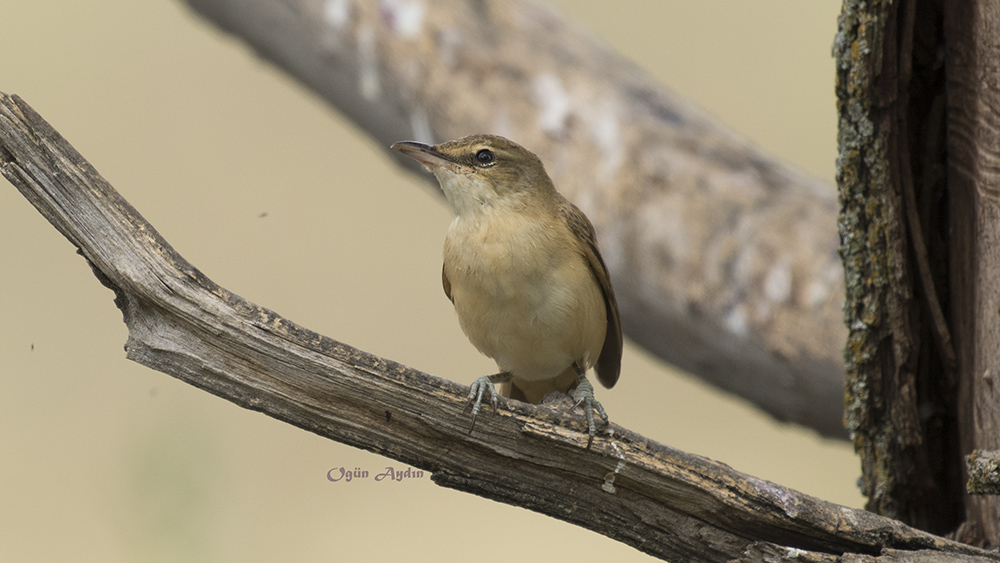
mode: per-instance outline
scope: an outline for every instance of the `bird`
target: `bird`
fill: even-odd
[[[588,450],[596,434],[594,409],[606,424],[609,419],[585,373],[593,367],[599,380],[607,389],[615,386],[621,371],[622,341],[620,314],[608,270],[600,252],[593,225],[583,212],[558,192],[538,156],[514,142],[496,135],[478,134],[432,145],[414,141],[399,141],[390,147],[420,163],[435,176],[455,216],[444,240],[442,279],[445,294],[452,302],[463,332],[479,351],[495,361],[500,372],[474,380],[468,400],[472,410],[472,433],[486,393],[496,413],[499,383],[502,396],[536,404],[553,391],[569,394],[574,400],[574,408],[582,404],[588,421]]]

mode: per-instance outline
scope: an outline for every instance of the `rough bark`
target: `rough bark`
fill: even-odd
[[[809,553],[787,548],[766,542],[755,542],[744,551],[740,558],[736,559],[731,563],[777,563],[781,562],[796,563],[942,563],[954,560],[952,555],[930,550],[907,550],[885,549],[878,555],[846,554],[839,556],[828,554]],[[960,560],[970,563],[987,563],[992,558],[973,555],[963,556]]]
[[[846,352],[848,391],[847,426],[862,458],[863,482],[869,509],[936,533],[955,532],[965,541],[996,546],[1000,529],[1000,508],[995,497],[966,497],[963,457],[974,449],[996,449],[1000,440],[1000,414],[993,376],[1000,346],[1000,309],[995,295],[1000,275],[997,199],[997,96],[1000,44],[1000,8],[995,4],[907,0],[900,2],[844,2],[836,44],[838,109],[840,115],[838,179],[841,202],[841,249],[847,277],[847,319],[850,330]]]
[[[869,498],[868,509],[938,532],[951,531],[959,521],[961,490],[955,423],[955,389],[947,369],[954,356],[947,327],[934,321],[943,318],[942,303],[948,303],[942,268],[921,267],[941,263],[928,257],[928,252],[941,252],[940,237],[947,222],[941,200],[943,157],[942,100],[933,94],[943,88],[943,78],[932,67],[942,31],[929,3],[907,2],[845,2],[836,43],[838,111],[840,116],[837,173],[841,202],[841,249],[847,276],[846,318],[850,331],[846,352],[848,400],[846,422],[862,461],[863,489]],[[915,26],[926,25],[916,42]]]
[[[396,459],[431,473],[435,483],[530,509],[594,530],[655,556],[676,561],[729,561],[743,557],[762,544],[777,552],[767,560],[831,560],[835,557],[876,557],[886,548],[917,554],[929,550],[952,562],[1000,558],[863,511],[835,505],[733,470],[723,464],[665,447],[614,425],[588,451],[584,417],[559,408],[506,401],[495,416],[481,416],[475,434],[469,435],[465,398],[468,388],[366,353],[301,327],[216,285],[186,261],[56,131],[19,98],[0,94],[0,171],[84,256],[101,282],[113,290],[129,332],[125,356],[238,404],[320,435]]]
[[[966,470],[969,477],[967,484],[967,492],[971,495],[1000,495],[1000,451],[989,451],[975,450],[966,457]]]
[[[558,188],[593,219],[615,286],[627,336],[651,352],[717,386],[745,398],[777,418],[811,427],[825,436],[843,437],[843,344],[846,334],[840,308],[844,296],[842,267],[837,256],[836,202],[831,188],[765,156],[655,83],[632,65],[533,0],[434,0],[420,3],[332,0],[185,0],[195,11],[250,44],[257,52],[317,92],[385,146],[399,140],[440,141],[482,131],[509,136],[541,155]]]

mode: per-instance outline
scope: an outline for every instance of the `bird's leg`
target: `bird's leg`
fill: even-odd
[[[572,390],[570,394],[575,401],[574,408],[582,404],[587,417],[589,436],[587,446],[589,450],[596,434],[596,427],[594,417],[594,409],[596,408],[599,415],[605,423],[609,423],[609,419],[602,405],[595,399],[593,386],[586,377],[585,372],[578,363],[574,362],[573,366],[577,374],[577,384],[576,388]]]
[[[490,396],[490,402],[495,413],[497,409],[498,395],[494,384],[510,382],[512,375],[508,372],[502,372],[488,376],[483,376],[478,378],[472,383],[470,393],[468,397],[468,404],[472,406],[472,421],[469,432],[473,431],[477,415],[481,408],[481,404],[485,390],[489,390]]]

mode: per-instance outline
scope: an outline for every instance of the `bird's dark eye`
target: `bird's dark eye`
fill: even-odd
[[[492,165],[495,161],[495,155],[492,150],[486,149],[481,149],[476,153],[475,158],[477,164],[481,166],[488,166]]]

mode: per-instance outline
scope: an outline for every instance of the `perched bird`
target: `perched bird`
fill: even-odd
[[[476,348],[497,363],[500,373],[475,380],[470,395],[473,428],[485,392],[496,411],[498,382],[504,396],[535,403],[554,390],[570,394],[578,405],[583,404],[588,419],[589,449],[595,435],[594,408],[606,422],[608,418],[584,372],[593,366],[602,385],[611,388],[619,379],[622,342],[619,313],[609,274],[598,249],[594,228],[584,213],[557,192],[537,155],[500,136],[475,135],[434,145],[403,140],[390,146],[424,165],[435,176],[456,216],[449,228],[444,244],[443,287],[456,310],[461,328]]]

